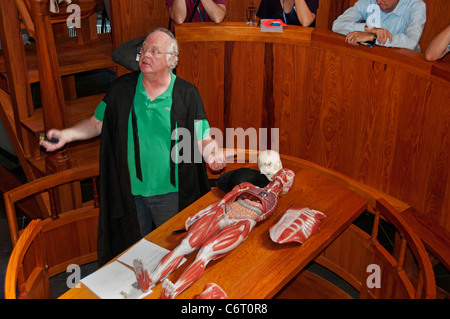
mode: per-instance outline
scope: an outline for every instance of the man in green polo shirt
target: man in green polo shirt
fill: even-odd
[[[123,76],[114,82],[91,118],[84,120],[69,128],[61,130],[52,129],[47,132],[47,137],[60,139],[56,144],[41,140],[40,144],[48,151],[53,151],[72,141],[88,139],[102,134],[100,152],[100,206],[98,247],[99,263],[103,264],[152,230],[152,223],[159,226],[204,194],[209,190],[205,162],[214,170],[220,170],[226,166],[226,156],[233,154],[217,152],[217,143],[209,136],[209,126],[201,99],[195,86],[175,76],[172,72],[178,62],[178,44],[171,32],[165,29],[156,29],[150,33],[142,44],[139,63],[140,70]],[[180,156],[177,142],[182,132],[188,134],[181,137],[190,141],[190,148],[182,151],[192,155],[187,161],[185,156]],[[198,157],[202,159],[200,163],[193,160]]]

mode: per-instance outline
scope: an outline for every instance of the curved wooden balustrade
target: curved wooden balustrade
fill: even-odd
[[[177,75],[195,84],[201,94],[211,127],[219,128],[226,137],[226,128],[242,129],[279,128],[279,149],[281,153],[309,161],[326,174],[346,183],[350,180],[366,187],[376,194],[373,198],[385,197],[402,213],[409,215],[410,206],[435,228],[442,230],[438,237],[448,242],[450,226],[450,173],[450,116],[448,105],[450,98],[450,65],[445,62],[426,63],[423,54],[411,50],[378,47],[354,46],[345,43],[344,37],[325,30],[287,26],[282,33],[264,33],[255,27],[248,27],[241,23],[224,23],[220,25],[192,23],[176,27],[176,34],[180,47],[180,58]],[[449,254],[447,249],[438,253],[445,266],[449,264]],[[423,239],[428,247],[435,246],[437,242],[428,236]]]
[[[90,165],[67,170],[46,176],[20,186],[4,193],[5,206],[10,230],[12,245],[16,246],[21,237],[17,224],[16,213],[16,205],[25,199],[41,194],[47,201],[49,213],[43,214],[49,217],[41,221],[42,237],[48,274],[50,277],[65,270],[69,264],[76,264],[80,265],[97,260],[97,232],[99,205],[99,200],[97,188],[97,179],[99,172],[98,165]],[[63,205],[66,198],[73,198],[74,203],[69,203],[69,210]],[[82,193],[81,185],[87,188],[85,197]],[[64,196],[68,193],[72,194],[71,197]]]
[[[50,298],[49,278],[45,260],[42,242],[42,224],[41,220],[37,219],[32,221],[25,229],[11,255],[5,277],[5,299],[12,299],[39,299]],[[19,295],[16,296],[16,289],[18,289]]]
[[[432,299],[436,297],[436,289],[433,269],[427,252],[421,240],[396,210],[383,199],[376,201],[376,211],[371,233],[367,234],[353,224],[323,252],[315,261],[337,274],[356,288],[360,293],[361,298],[393,299],[420,298]],[[392,224],[398,233],[393,253],[391,253],[379,243],[378,237],[380,217]],[[374,268],[368,268],[370,264]]]

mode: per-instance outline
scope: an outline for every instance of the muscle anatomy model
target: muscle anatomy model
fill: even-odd
[[[322,212],[307,208],[297,208],[293,207],[286,210],[286,211],[277,223],[272,226],[269,231],[271,239],[276,242],[281,244],[291,242],[297,242],[302,244],[314,233],[318,230],[322,219],[326,217]]]
[[[180,244],[163,258],[153,272],[149,273],[140,260],[134,260],[134,268],[141,290],[146,291],[154,286],[164,279],[162,286],[163,290],[161,297],[165,299],[174,298],[190,286],[201,277],[207,264],[212,260],[216,260],[222,258],[244,241],[257,223],[266,220],[274,214],[278,205],[279,195],[287,193],[293,186],[295,174],[292,170],[282,168],[273,176],[272,181],[264,188],[257,187],[252,184],[245,182],[236,186],[220,200],[215,202],[186,220],[187,234]],[[184,257],[198,249],[200,249],[193,263],[187,267],[178,280],[174,284],[165,278],[176,269]]]

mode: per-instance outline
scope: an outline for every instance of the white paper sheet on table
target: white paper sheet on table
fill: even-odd
[[[117,260],[133,268],[133,259],[141,259],[146,268],[150,271],[153,271],[163,257],[170,251],[145,239],[142,239],[128,250],[128,251],[121,255]],[[180,264],[181,265],[186,261],[185,257]]]
[[[152,292],[151,290],[145,293],[140,290],[136,280],[134,271],[117,261],[115,261],[101,268],[80,281],[99,297],[102,299],[139,299],[144,297]]]
[[[134,271],[126,266],[127,265],[132,268],[134,259],[141,259],[146,268],[151,272],[156,267],[160,260],[170,251],[144,239],[142,239],[123,254],[115,261],[101,268],[95,272],[80,281],[91,290],[99,297],[103,299],[140,299],[150,294],[153,290],[143,293],[139,288],[136,279]],[[184,258],[180,265],[187,260]]]

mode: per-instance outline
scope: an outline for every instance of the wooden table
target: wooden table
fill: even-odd
[[[227,294],[229,299],[252,299],[271,298],[282,288],[351,224],[353,220],[367,208],[367,202],[357,194],[334,181],[311,171],[299,168],[294,160],[283,158],[283,166],[292,169],[296,174],[294,187],[289,193],[281,196],[276,214],[269,219],[257,225],[243,243],[223,258],[209,263],[202,277],[188,289],[178,296],[178,298],[194,298],[203,291],[204,286],[208,283],[213,282],[219,285]],[[279,244],[275,243],[270,239],[268,230],[280,217],[286,209],[293,206],[300,207],[307,207],[321,211],[327,216],[322,222],[319,231],[314,234],[302,245],[297,243]],[[214,189],[147,236],[146,239],[170,250],[176,247],[181,241],[185,234],[172,235],[172,231],[184,228],[184,223],[188,216],[192,215],[223,196],[223,192],[218,189]],[[81,284],[81,288],[72,288],[60,297],[65,299],[86,298],[98,298],[89,289]],[[182,272],[195,258],[196,252],[187,257],[187,262],[168,277],[172,282],[176,281]],[[153,288],[154,292],[147,298],[161,298],[161,283]],[[250,167],[256,168],[256,164],[249,164]]]

